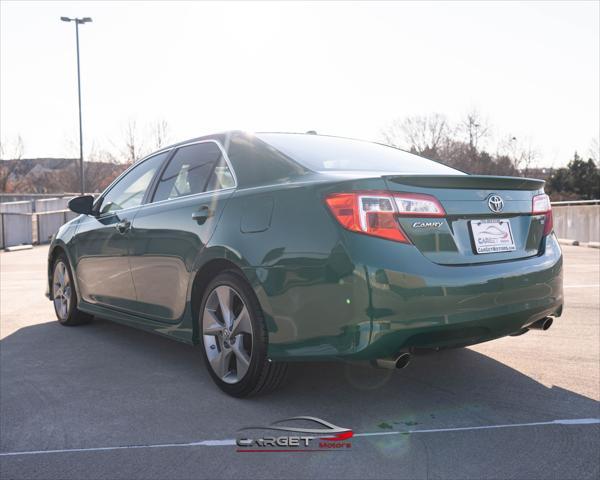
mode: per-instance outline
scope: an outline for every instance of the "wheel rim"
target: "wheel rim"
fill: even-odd
[[[60,260],[55,266],[53,278],[53,294],[55,310],[61,320],[65,320],[68,316],[71,303],[71,299],[72,293],[69,273],[65,264]]]
[[[239,382],[247,373],[252,357],[252,326],[248,309],[241,297],[232,287],[221,285],[212,290],[206,302],[202,316],[203,341],[207,358],[214,373],[223,381],[231,384]]]

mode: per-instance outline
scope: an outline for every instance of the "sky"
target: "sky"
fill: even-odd
[[[381,2],[255,2],[32,2],[3,0],[0,6],[0,136],[8,150],[21,135],[27,157],[78,157],[78,128],[74,23],[60,22],[60,16],[92,16],[93,22],[80,27],[84,155],[105,149],[117,152],[124,148],[126,127],[134,121],[140,137],[149,137],[152,124],[165,119],[169,126],[169,140],[177,141],[228,129],[255,131],[307,131],[381,141],[381,129],[394,118],[441,113],[456,122],[475,109],[493,126],[486,147],[494,151],[499,140],[509,135],[537,150],[539,166],[563,166],[576,150],[587,156],[600,131],[600,2]]]

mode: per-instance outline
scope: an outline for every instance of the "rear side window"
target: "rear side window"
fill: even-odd
[[[227,155],[235,170],[239,188],[244,188],[286,182],[307,172],[306,168],[299,163],[290,158],[268,144],[250,135],[240,133],[233,135],[228,143]]]
[[[176,198],[199,193],[233,187],[235,184],[233,176],[223,157],[220,149],[215,142],[205,142],[178,148],[159,180],[153,201],[158,201]]]
[[[440,174],[462,174],[464,173],[441,164],[395,148],[371,142],[344,138],[315,135],[295,134],[262,133],[255,136],[313,171],[373,171],[395,173]]]

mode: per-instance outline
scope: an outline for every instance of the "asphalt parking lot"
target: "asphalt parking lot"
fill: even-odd
[[[393,372],[355,365],[306,363],[292,365],[286,387],[266,396],[241,401],[225,396],[212,383],[197,349],[163,338],[98,319],[83,327],[65,328],[56,323],[51,303],[44,297],[45,246],[31,250],[0,254],[1,278],[0,361],[0,477],[5,478],[285,478],[598,478],[600,474],[600,250],[582,247],[564,247],[566,309],[548,332],[535,331],[465,349],[415,356],[407,369]],[[234,439],[239,428],[299,415],[312,415],[354,430],[359,435],[352,438],[352,448],[341,451],[240,454],[232,443],[214,441]]]

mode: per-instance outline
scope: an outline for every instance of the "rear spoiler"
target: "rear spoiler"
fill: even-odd
[[[497,176],[487,175],[384,175],[383,178],[388,181],[393,183],[420,187],[439,188],[483,189],[490,190],[529,190],[533,191],[543,188],[545,181],[537,179],[518,177]]]

